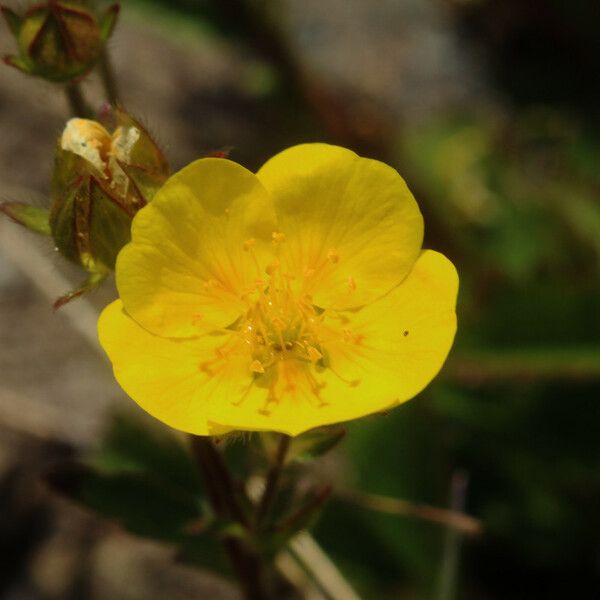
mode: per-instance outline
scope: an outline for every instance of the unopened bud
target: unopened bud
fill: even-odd
[[[102,53],[103,47],[113,30],[120,9],[119,4],[113,4],[101,15],[96,15],[85,6],[83,2],[71,1],[50,0],[32,6],[22,17],[7,7],[1,7],[2,13],[10,29],[17,41],[19,52],[17,56],[5,56],[4,62],[26,73],[56,82],[67,82],[85,74],[94,66]]]
[[[113,270],[118,251],[130,240],[131,220],[137,211],[147,204],[168,177],[169,171],[165,158],[146,130],[124,111],[117,109],[111,114],[113,126],[108,129],[100,122],[84,119],[71,119],[66,125],[57,148],[53,177],[50,225],[56,246],[62,254],[91,272]]]

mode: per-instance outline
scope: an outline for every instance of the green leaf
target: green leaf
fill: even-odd
[[[113,417],[100,445],[84,463],[69,463],[61,465],[50,474],[48,481],[53,489],[105,518],[116,521],[129,532],[175,545],[179,559],[223,572],[227,570],[227,562],[219,546],[219,537],[238,535],[233,523],[216,520],[204,501],[201,483],[189,453],[180,436],[153,422],[124,413],[117,413]]]
[[[24,203],[16,202],[4,202],[0,204],[0,210],[16,222],[33,232],[45,235],[51,235],[49,220],[49,213],[48,209],[32,206]]]
[[[90,458],[91,464],[107,472],[149,472],[170,483],[189,490],[195,494],[200,495],[202,491],[201,481],[191,457],[180,436],[149,419],[143,419],[124,412],[120,412],[113,415],[100,445]]]
[[[83,474],[75,498],[100,515],[117,521],[130,532],[159,540],[179,542],[185,534],[185,529],[188,524],[199,517],[199,508],[195,495],[179,488],[167,485],[164,481],[150,473],[133,472],[107,473],[91,469]]]

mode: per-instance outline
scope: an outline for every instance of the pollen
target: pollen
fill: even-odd
[[[263,374],[265,371],[263,364],[258,360],[254,360],[251,364],[250,367],[250,371],[254,373]]]
[[[248,252],[256,246],[256,240],[255,238],[251,238],[249,239],[244,241],[242,246],[244,251]]]

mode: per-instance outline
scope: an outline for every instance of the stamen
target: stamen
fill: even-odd
[[[281,232],[275,231],[276,232],[272,232],[272,240],[275,245],[283,243],[286,239],[286,235],[285,234]]]
[[[283,376],[286,381],[286,385],[285,390],[289,392],[295,392],[297,387],[293,377],[288,368],[288,362],[284,360],[281,364],[281,368]]]
[[[277,398],[273,395],[269,394],[265,400],[264,405],[257,411],[261,414],[265,416],[269,416],[270,415],[272,411],[269,409],[269,405],[274,404],[278,404],[278,402]]]
[[[340,258],[339,254],[336,249],[332,248],[328,251],[327,255],[327,259],[333,264],[337,264],[339,262]]]
[[[241,395],[240,398],[231,402],[232,405],[237,407],[241,406],[249,394],[254,384],[253,380],[250,383]]]
[[[255,360],[251,363],[250,368],[251,372],[261,374],[265,372],[265,370],[263,365],[259,360]]]
[[[317,400],[317,404],[312,403],[318,408],[322,408],[328,404],[322,399],[321,394],[321,390],[327,385],[322,382],[318,382],[316,379],[308,369],[306,369],[305,374],[310,390],[312,394]]]
[[[316,362],[323,358],[323,355],[317,349],[312,346],[308,346],[307,351],[307,353],[309,357],[312,362]]]
[[[255,238],[251,238],[243,242],[243,250],[247,252],[251,249],[255,247],[256,243],[256,239]]]
[[[350,380],[344,377],[338,372],[333,368],[330,365],[329,368],[334,375],[344,383],[353,388],[358,386],[359,384],[360,386],[361,381],[360,379],[356,379]]]
[[[273,261],[266,267],[265,272],[272,277],[280,267],[280,261],[276,259]]]
[[[257,272],[257,276],[260,277],[261,273],[260,264],[259,264],[255,249],[256,243],[256,238],[250,238],[243,242],[242,246],[244,251],[249,253],[251,257]]]

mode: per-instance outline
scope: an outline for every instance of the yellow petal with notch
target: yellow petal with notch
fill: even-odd
[[[269,196],[254,174],[232,161],[216,158],[206,158],[194,162],[170,178],[147,206],[138,212],[132,223],[132,241],[119,254],[116,269],[116,279],[119,293],[128,314],[150,332],[169,337],[192,337],[211,329],[226,327],[242,313],[246,306],[243,297],[254,285],[255,280],[261,275],[256,262],[267,263],[262,254],[270,251],[272,234],[275,228],[275,217]],[[252,240],[251,248],[247,248],[247,240]]]
[[[333,307],[340,309],[360,306],[383,296],[407,275],[420,253],[423,236],[423,219],[413,196],[396,170],[378,161],[360,157],[351,151],[337,146],[315,143],[292,147],[274,156],[258,171],[257,176],[272,196],[278,219],[278,229],[286,238],[281,251],[286,270],[296,275],[297,284],[313,297],[315,304],[325,308]]]

